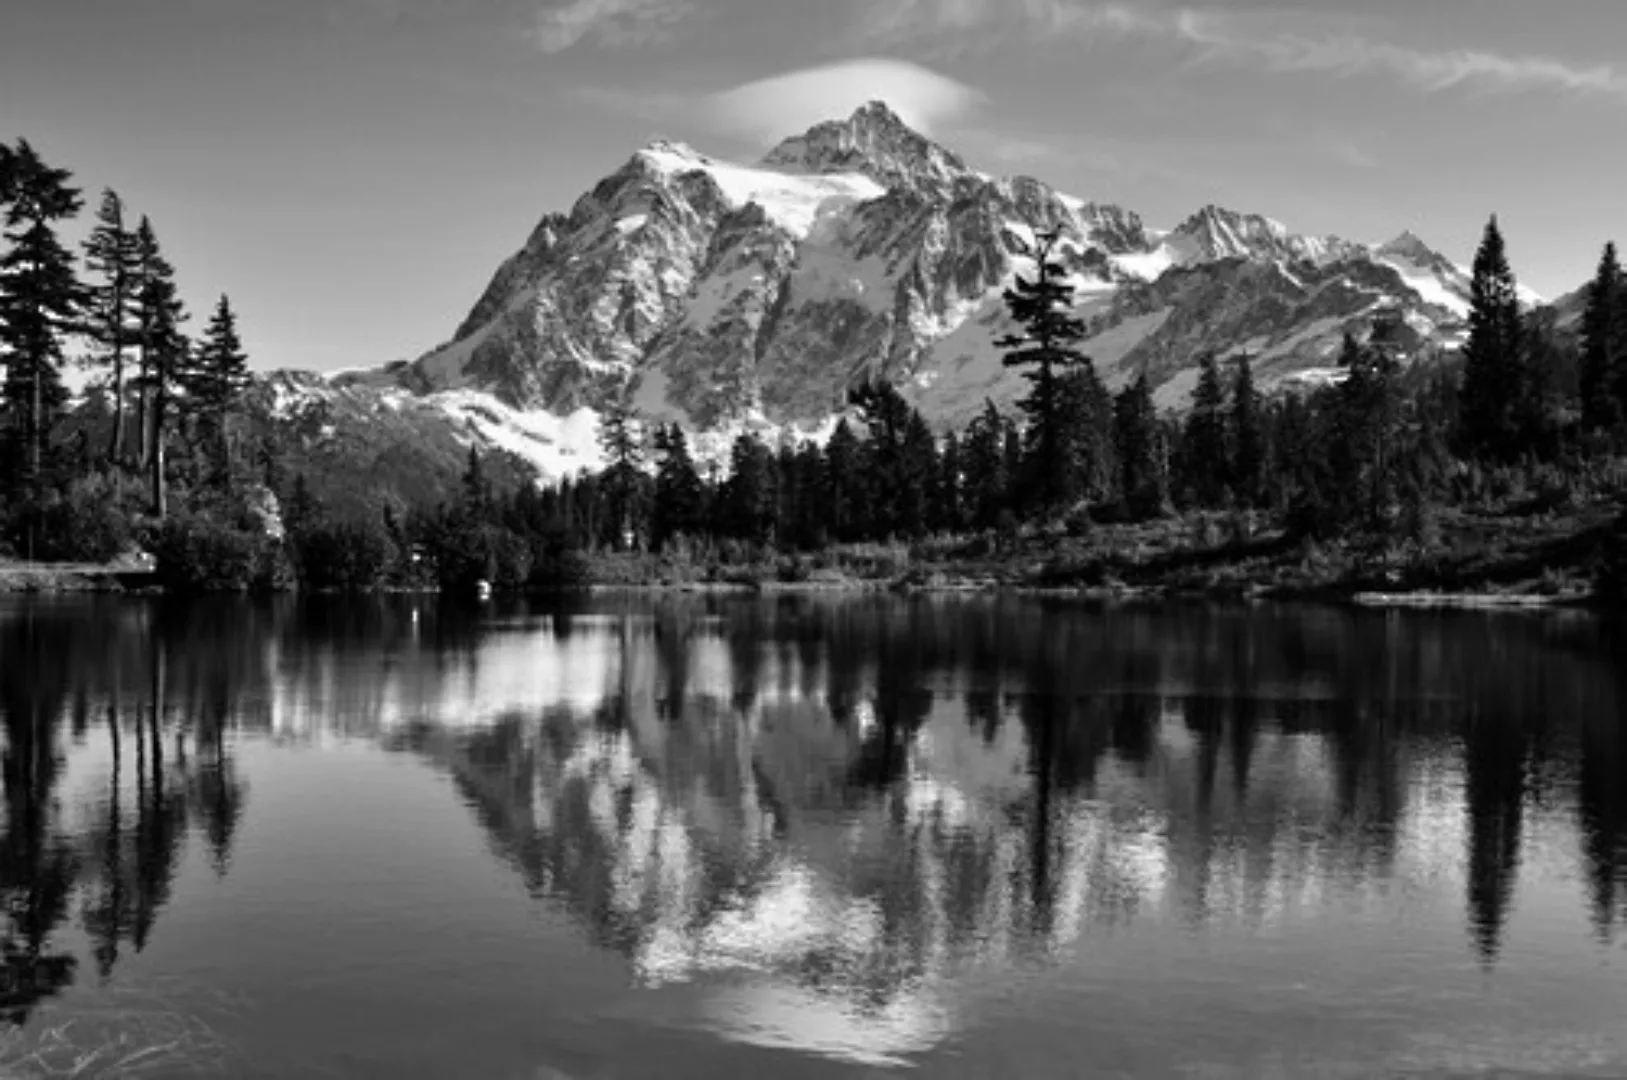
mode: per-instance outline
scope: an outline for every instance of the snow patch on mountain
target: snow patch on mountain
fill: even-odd
[[[424,402],[437,409],[468,433],[471,446],[501,449],[533,465],[543,477],[557,478],[603,467],[604,457],[598,442],[599,412],[585,407],[562,417],[545,411],[512,409],[488,394],[476,391],[448,391],[429,396]]]
[[[1122,253],[1109,256],[1109,261],[1123,274],[1148,282],[1154,281],[1177,263],[1177,253],[1167,245],[1161,244],[1151,251]]]
[[[771,219],[798,239],[807,236],[822,212],[834,205],[848,205],[881,197],[887,190],[868,177],[857,174],[794,175],[768,169],[750,167],[707,157],[682,144],[658,143],[640,152],[640,156],[668,176],[699,170],[711,177],[728,201],[737,209],[755,202]]]

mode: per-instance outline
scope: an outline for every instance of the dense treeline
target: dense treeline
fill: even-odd
[[[57,234],[84,205],[70,178],[22,141],[0,149],[5,252],[0,260],[0,552],[51,560],[104,560],[139,546],[156,554],[167,584],[178,587],[464,587],[481,580],[509,589],[580,581],[586,552],[660,552],[727,565],[851,545],[965,537],[996,553],[1025,539],[1090,535],[1096,527],[1204,512],[1230,513],[1236,538],[1274,529],[1291,537],[1430,549],[1442,509],[1552,509],[1619,496],[1620,456],[1627,443],[1627,279],[1613,245],[1605,248],[1573,343],[1545,313],[1522,311],[1497,220],[1489,222],[1474,262],[1470,326],[1459,356],[1415,362],[1400,314],[1381,312],[1342,345],[1338,377],[1310,391],[1262,396],[1249,355],[1195,357],[1197,382],[1183,415],[1159,411],[1147,371],[1112,393],[1080,346],[1085,334],[1053,234],[1037,233],[1006,301],[1017,330],[995,343],[1030,385],[1011,413],[990,402],[963,431],[937,432],[893,385],[859,385],[828,439],[771,442],[747,430],[719,461],[699,461],[680,426],[648,423],[623,402],[605,407],[600,436],[606,467],[545,486],[494,483],[472,449],[461,489],[436,503],[322,506],[265,432],[244,421],[248,360],[224,295],[196,341],[151,220],[131,218],[117,193],[103,193],[79,266]],[[93,374],[81,403],[70,406],[62,375],[70,363]],[[1619,551],[1598,568],[1601,586],[1620,591]]]
[[[1079,535],[1099,524],[1145,521],[1191,511],[1231,511],[1244,532],[1279,524],[1292,536],[1323,540],[1340,537],[1428,547],[1442,507],[1513,508],[1610,495],[1627,433],[1627,280],[1610,246],[1588,293],[1579,351],[1520,305],[1497,220],[1489,222],[1474,265],[1472,311],[1461,360],[1412,364],[1400,314],[1379,312],[1365,333],[1345,337],[1336,376],[1312,391],[1261,397],[1249,356],[1200,356],[1190,407],[1182,417],[1159,413],[1145,373],[1113,394],[1077,346],[1084,326],[1069,315],[1073,292],[1052,252],[1057,237],[1040,235],[1031,252],[1040,272],[1018,278],[1006,301],[1020,332],[1000,340],[1008,364],[1023,369],[1032,387],[1012,414],[989,404],[965,430],[939,437],[893,386],[869,384],[851,393],[850,412],[825,442],[770,445],[749,431],[736,438],[721,474],[697,466],[681,428],[657,424],[641,438],[639,420],[623,405],[608,410],[600,440],[609,463],[597,476],[554,486],[539,497],[557,532],[578,548],[814,551],[831,545],[980,533],[1000,540],[1044,528]]]

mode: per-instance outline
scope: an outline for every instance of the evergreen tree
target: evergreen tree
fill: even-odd
[[[1006,502],[1008,488],[1004,449],[1004,420],[991,401],[987,401],[983,410],[968,427],[963,447],[964,494],[972,524],[979,529],[995,528]]]
[[[1250,360],[1246,354],[1239,357],[1233,385],[1230,428],[1231,474],[1235,493],[1244,505],[1255,506],[1260,498],[1267,453],[1262,423],[1260,399],[1254,384]]]
[[[774,540],[778,494],[776,489],[777,471],[773,452],[756,436],[748,432],[740,435],[731,447],[730,476],[725,485],[722,501],[725,530],[736,538],[754,543],[770,543]]]
[[[940,458],[936,441],[924,417],[916,410],[910,409],[900,449],[899,495],[900,503],[898,524],[904,535],[919,538],[933,526],[938,485],[940,481]]]
[[[824,498],[828,509],[830,533],[840,542],[853,542],[868,530],[868,508],[867,487],[863,470],[863,450],[847,418],[839,420],[826,446]]]
[[[1074,287],[1067,282],[1066,268],[1053,257],[1061,233],[1054,231],[1035,232],[1036,246],[1024,246],[1036,263],[1037,274],[1031,278],[1018,274],[1014,288],[1005,290],[1004,297],[1011,318],[1020,325],[1022,331],[997,339],[996,346],[1005,352],[1004,365],[1029,369],[1023,373],[1032,383],[1030,394],[1019,403],[1035,432],[1033,439],[1034,460],[1041,463],[1036,494],[1045,512],[1056,512],[1075,494],[1069,490],[1069,478],[1074,469],[1064,446],[1066,421],[1058,385],[1059,370],[1085,362],[1085,356],[1073,346],[1084,337],[1084,322],[1072,314]]]
[[[1522,389],[1513,404],[1511,422],[1516,436],[1510,456],[1531,453],[1544,460],[1550,459],[1559,447],[1559,425],[1558,418],[1560,382],[1567,369],[1574,371],[1572,359],[1550,329],[1532,316],[1521,317],[1517,374]],[[1573,400],[1580,395],[1574,384],[1570,396]]]
[[[1002,521],[1009,515],[1014,519],[1024,507],[1022,481],[1024,476],[1025,458],[1022,433],[1014,417],[1002,416],[1002,432],[1003,472],[1006,479],[1006,488],[1000,516]]]
[[[492,496],[491,486],[486,476],[482,459],[477,447],[471,444],[468,451],[466,466],[460,482],[461,498],[459,510],[464,518],[483,523],[489,515]]]
[[[1273,411],[1270,427],[1271,432],[1267,490],[1263,494],[1263,502],[1272,509],[1292,517],[1297,514],[1314,518],[1320,513],[1321,491],[1326,485],[1323,470],[1327,448],[1319,432],[1309,402],[1296,395],[1290,395],[1282,400]]]
[[[600,418],[599,441],[608,463],[600,478],[609,511],[613,546],[620,551],[635,533],[642,515],[638,514],[644,480],[642,469],[643,449],[638,415],[627,401],[618,400],[606,405]]]
[[[774,456],[775,491],[777,500],[775,509],[776,537],[781,547],[795,549],[804,546],[796,528],[806,515],[804,507],[811,493],[803,488],[801,473],[797,467],[797,450],[791,439],[782,439]]]
[[[795,482],[800,493],[798,520],[785,522],[795,544],[806,549],[821,548],[829,542],[830,532],[827,479],[824,454],[819,446],[811,440],[804,440],[798,448],[795,457]]]
[[[1049,473],[1051,490],[1059,506],[1071,505],[1081,498],[1099,502],[1109,500],[1115,487],[1112,442],[1112,399],[1096,373],[1093,365],[1088,359],[1055,378],[1056,436],[1053,446],[1060,461],[1047,460],[1048,451],[1040,426],[1031,424],[1025,431],[1024,491],[1043,500]]]
[[[1330,436],[1327,442],[1331,454],[1330,525],[1358,524],[1374,531],[1387,532],[1396,512],[1400,493],[1398,467],[1405,458],[1398,443],[1399,403],[1395,385],[1399,364],[1382,340],[1364,347],[1347,333],[1339,362],[1348,373],[1333,391],[1330,406]]]
[[[1615,431],[1627,417],[1627,275],[1619,261],[1615,243],[1608,243],[1605,248],[1594,279],[1588,287],[1582,325],[1581,398],[1583,426],[1591,430]]]
[[[1221,506],[1223,493],[1230,482],[1228,467],[1225,391],[1216,355],[1210,350],[1200,358],[1198,381],[1192,396],[1192,407],[1187,417],[1182,442],[1185,479],[1198,506],[1212,509]]]
[[[1079,472],[1082,496],[1097,504],[1111,504],[1117,497],[1118,470],[1114,440],[1114,401],[1091,361],[1087,360],[1064,378],[1065,413],[1069,422],[1068,437]]]
[[[109,368],[112,415],[107,457],[111,463],[124,458],[126,431],[126,356],[135,342],[138,329],[137,295],[139,287],[140,265],[135,232],[125,224],[123,200],[111,189],[105,189],[97,213],[97,222],[84,245],[86,264],[95,281],[87,289],[85,331],[102,352],[102,360]]]
[[[933,526],[936,530],[952,534],[962,531],[967,523],[963,486],[964,473],[960,438],[952,431],[946,435],[939,459],[939,469],[934,497]]]
[[[1121,391],[1115,400],[1115,431],[1117,456],[1121,473],[1120,490],[1125,512],[1136,520],[1155,517],[1163,512],[1166,496],[1161,455],[1161,437],[1149,379],[1144,371],[1134,382]]]
[[[1474,260],[1468,340],[1463,348],[1464,371],[1461,395],[1459,441],[1464,451],[1472,456],[1500,460],[1510,460],[1519,450],[1522,397],[1530,388],[1523,367],[1520,339],[1521,323],[1516,285],[1496,216],[1491,217]]]
[[[222,294],[194,356],[194,360],[184,379],[184,388],[193,405],[200,443],[216,484],[229,486],[231,470],[228,419],[249,385],[248,359],[236,330],[236,319],[227,297]]]
[[[161,518],[167,513],[166,472],[166,445],[170,408],[188,361],[189,343],[178,327],[187,319],[175,285],[172,268],[163,256],[150,221],[144,216],[138,226],[136,246],[139,269],[139,288],[137,296],[137,342],[140,352],[140,392],[143,400],[144,462],[149,470],[153,513]]]
[[[66,337],[78,329],[83,295],[71,256],[57,236],[57,225],[75,216],[83,204],[78,190],[70,186],[70,172],[47,165],[24,139],[0,161],[0,190],[6,201],[4,237],[9,247],[0,259],[0,363],[4,364],[3,398],[6,424],[19,468],[15,474],[34,487],[44,467],[47,442],[54,416],[66,398],[60,375]]]
[[[289,496],[283,518],[285,529],[289,535],[297,535],[315,524],[321,513],[319,505],[310,490],[305,474],[301,472],[296,474],[292,491]]]
[[[658,548],[679,535],[695,535],[703,531],[706,511],[704,485],[692,459],[685,434],[680,426],[675,423],[656,428],[654,447],[660,458],[657,468],[652,515],[652,540]]]
[[[850,402],[858,411],[869,435],[864,447],[865,475],[873,497],[870,530],[879,537],[912,530],[925,505],[924,496],[916,488],[926,480],[918,474],[919,462],[912,459],[906,443],[914,412],[892,384],[881,383],[862,386],[850,395]]]

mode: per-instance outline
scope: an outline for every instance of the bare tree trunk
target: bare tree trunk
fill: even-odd
[[[148,383],[151,377],[152,365],[146,349],[143,347],[139,368],[140,386],[136,394],[137,416],[137,429],[139,465],[143,470],[148,466],[150,450],[150,412]]]
[[[162,386],[155,388],[148,417],[151,433],[151,440],[147,457],[151,468],[151,487],[153,512],[160,520],[166,516],[165,457],[163,429],[164,394]]]
[[[32,484],[37,485],[42,471],[42,445],[44,440],[42,371],[44,362],[43,355],[34,359],[31,383],[31,406],[27,429],[27,434],[29,445],[29,477]]]
[[[114,344],[112,356],[113,380],[112,394],[113,398],[113,411],[112,428],[107,456],[110,463],[118,464],[123,456],[125,444],[125,398],[124,351],[122,342]]]

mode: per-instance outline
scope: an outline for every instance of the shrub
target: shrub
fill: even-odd
[[[532,537],[530,548],[531,558],[528,584],[533,588],[545,589],[578,588],[586,586],[591,580],[588,560],[582,552],[570,546],[563,531]]]
[[[1077,539],[1089,536],[1092,532],[1094,523],[1089,507],[1082,503],[1070,510],[1063,520],[1065,533],[1069,537]]]
[[[308,587],[318,589],[364,590],[376,588],[383,580],[390,565],[393,543],[381,525],[369,519],[361,522],[315,522],[300,530],[295,539],[301,583]]]
[[[280,545],[275,540],[199,513],[175,514],[160,524],[151,540],[159,582],[168,590],[180,592],[237,592],[278,587],[286,566]]]
[[[43,562],[106,562],[129,550],[134,540],[133,518],[127,507],[131,493],[117,476],[97,473],[74,480],[64,490],[47,492],[38,499],[15,504],[6,524],[11,546],[18,552]]]
[[[1619,607],[1627,607],[1627,513],[1623,513],[1606,541],[1604,552],[1594,584],[1597,598],[1602,602]]]
[[[496,587],[508,590],[523,589],[529,584],[532,572],[533,555],[531,544],[510,529],[494,529],[489,542],[492,549],[494,574],[491,580]]]

